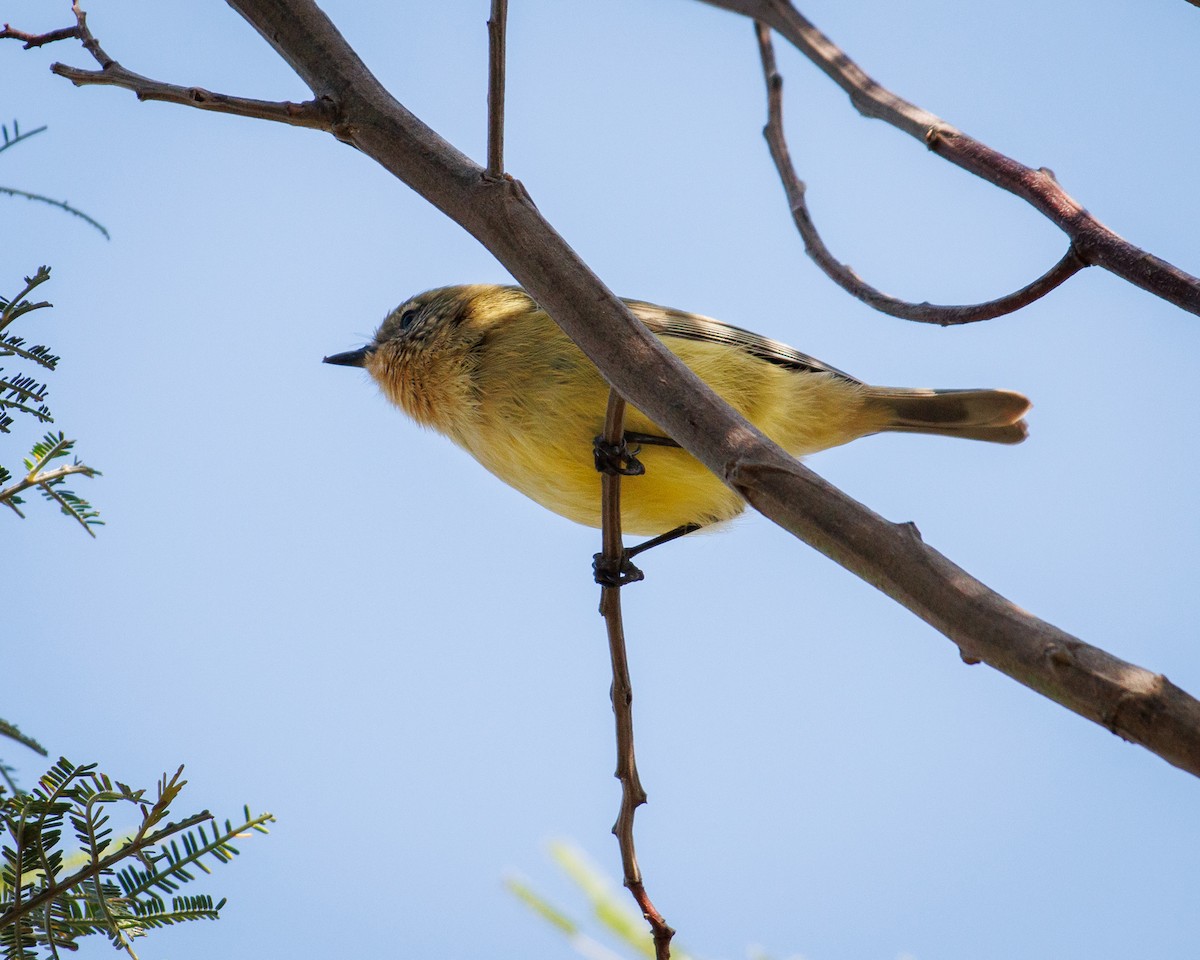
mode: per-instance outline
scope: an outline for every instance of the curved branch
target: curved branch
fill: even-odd
[[[1091,215],[1059,186],[1050,170],[1029,168],[967,135],[935,115],[899,97],[876,82],[786,0],[702,0],[708,4],[739,13],[770,26],[787,39],[848,94],[855,108],[865,116],[880,119],[926,144],[929,149],[950,162],[1025,200],[1067,234],[1078,257],[1086,264],[1094,264],[1193,314],[1200,314],[1200,279],[1129,243]]]
[[[850,267],[837,260],[828,249],[815,226],[805,200],[806,184],[798,178],[790,157],[782,122],[782,77],[777,70],[769,29],[757,20],[755,25],[768,93],[768,122],[764,134],[787,197],[791,213],[809,256],[826,275],[848,293],[881,312],[903,319],[948,326],[988,320],[1011,313],[1039,299],[1087,266],[1071,245],[1061,260],[1040,277],[1016,291],[991,301],[970,305],[936,305],[928,302],[916,303],[896,298],[863,281]]]
[[[0,186],[0,194],[23,198],[37,202],[41,202],[60,209],[83,220],[96,229],[107,239],[111,239],[109,232],[103,225],[85,213],[64,201],[55,200],[44,195],[32,193],[15,188]]]

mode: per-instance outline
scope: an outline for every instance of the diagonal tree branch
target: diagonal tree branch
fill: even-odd
[[[543,218],[518,180],[488,178],[482,169],[419,120],[385,90],[313,0],[230,0],[231,4],[300,75],[317,99],[335,104],[339,121],[334,134],[382,165],[479,239],[594,361],[613,387],[768,517],[913,611],[955,642],[967,661],[980,660],[1194,775],[1200,775],[1200,703],[1161,676],[1122,661],[1021,610],[922,542],[911,525],[891,524],[819,478],[743,420],[641,325]],[[885,104],[897,98],[871,90]]]
[[[711,5],[739,13],[770,26],[788,40],[848,94],[855,108],[865,116],[882,120],[926,144],[929,149],[950,162],[1025,200],[1067,234],[1076,255],[1086,265],[1097,265],[1191,313],[1200,314],[1200,279],[1137,247],[1101,223],[1060,187],[1049,169],[1031,169],[967,135],[935,115],[899,97],[876,82],[786,0],[702,0]]]

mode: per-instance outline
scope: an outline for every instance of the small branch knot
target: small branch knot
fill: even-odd
[[[1070,650],[1056,643],[1049,643],[1045,650],[1045,656],[1054,667],[1068,667],[1073,665],[1074,659]]]
[[[915,522],[910,521],[899,524],[899,527],[908,535],[917,541],[923,542],[923,538],[919,529]]]

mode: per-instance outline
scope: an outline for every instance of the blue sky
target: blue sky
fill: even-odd
[[[88,62],[67,44],[30,53],[0,46],[3,120],[51,129],[0,157],[0,183],[68,199],[108,225],[112,241],[55,211],[12,199],[1,202],[0,281],[10,293],[41,262],[53,264],[52,311],[26,326],[64,356],[50,396],[60,425],[105,477],[80,486],[107,520],[94,542],[38,502],[25,522],[0,517],[11,557],[0,632],[7,661],[38,662],[54,684],[7,682],[0,712],[58,752],[142,784],[186,762],[192,805],[232,815],[245,801],[279,815],[277,829],[211,882],[232,900],[221,923],[159,933],[142,957],[290,956],[565,957],[566,945],[504,892],[501,877],[517,870],[577,914],[585,909],[544,856],[547,838],[570,837],[614,875],[620,866],[609,829],[617,809],[605,640],[588,568],[599,534],[546,513],[389,407],[363,373],[321,365],[321,356],[361,344],[391,307],[431,285],[508,280],[481,246],[367,159],[317,133],[138,101],[122,90],[74,87],[48,73],[50,61]],[[951,643],[863,583],[756,516],[646,556],[647,581],[626,591],[640,766],[651,801],[638,818],[639,853],[652,895],[689,949],[707,958],[744,957],[748,943],[809,960],[1173,957],[1194,949],[1198,843],[1195,780],[984,667],[964,667]],[[811,458],[810,467],[893,521],[914,520],[930,543],[1019,605],[1107,650],[1200,691],[1195,602],[1198,320],[1094,269],[1018,315],[962,329],[933,329],[877,315],[833,287],[805,258],[760,134],[766,107],[750,24],[694,2],[512,2],[507,163],[551,221],[615,291],[750,326],[877,384],[1012,387],[1033,398],[1030,440],[1016,449],[901,435],[874,438]],[[1024,163],[1052,168],[1068,192],[1129,240],[1196,273],[1200,139],[1181,106],[1200,81],[1200,12],[1186,3],[840,4],[823,0],[802,9],[880,82]],[[779,44],[789,139],[817,221],[835,254],[885,291],[940,303],[988,299],[1026,282],[1060,257],[1064,238],[1024,204],[949,166],[884,124],[863,120],[813,67]],[[484,155],[487,3],[324,6],[400,101],[471,156]],[[225,5],[95,2],[89,22],[112,56],[146,76],[249,96],[301,100],[307,93],[278,57]],[[9,0],[3,18],[33,30],[63,25],[68,6]],[[0,440],[0,462],[15,463],[25,449]],[[39,761],[6,751],[32,780]]]

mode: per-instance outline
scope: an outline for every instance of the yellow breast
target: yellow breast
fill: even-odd
[[[491,325],[474,353],[472,409],[445,431],[498,477],[555,513],[591,527],[600,525],[600,475],[594,467],[593,439],[602,432],[609,388],[594,366],[544,313],[536,312],[519,320]],[[795,455],[843,443],[865,431],[846,425],[846,412],[855,408],[859,386],[826,374],[802,374],[762,361],[733,346],[665,337],[665,344],[744,416]],[[645,446],[639,454],[647,472],[622,484],[622,517],[627,532],[651,536],[687,523],[709,524],[732,518],[744,509],[744,502],[695,459],[678,448]],[[663,436],[663,432],[640,411],[629,407],[625,423],[628,431]]]

